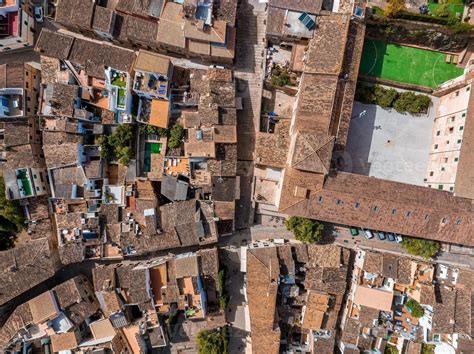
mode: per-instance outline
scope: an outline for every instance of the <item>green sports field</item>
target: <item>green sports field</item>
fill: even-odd
[[[361,74],[368,76],[427,87],[434,88],[444,82],[457,77],[463,74],[463,69],[451,63],[446,63],[446,54],[438,52],[378,41],[366,39],[364,45],[360,69]]]

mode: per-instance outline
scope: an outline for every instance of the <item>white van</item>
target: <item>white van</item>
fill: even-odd
[[[366,229],[363,229],[364,235],[367,239],[371,239],[375,236],[373,234],[370,230]]]

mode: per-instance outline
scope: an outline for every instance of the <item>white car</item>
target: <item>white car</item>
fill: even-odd
[[[42,23],[44,20],[44,15],[43,8],[40,6],[35,6],[34,9],[34,17],[37,22]]]
[[[367,239],[371,239],[375,236],[373,234],[370,230],[366,229],[363,229],[364,235]]]
[[[397,234],[395,234],[395,241],[398,243],[402,243],[403,239],[402,236],[401,236]]]

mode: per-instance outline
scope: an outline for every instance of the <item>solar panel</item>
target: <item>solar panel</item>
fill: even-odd
[[[303,12],[299,17],[298,19],[303,23],[308,30],[312,30],[313,29],[315,25],[315,21],[305,12]]]

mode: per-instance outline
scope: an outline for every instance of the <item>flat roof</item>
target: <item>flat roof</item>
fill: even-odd
[[[356,304],[383,311],[391,311],[393,296],[394,293],[378,289],[361,286],[358,286],[355,291],[354,302]]]

